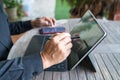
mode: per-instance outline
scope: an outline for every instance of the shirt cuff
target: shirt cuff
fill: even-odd
[[[24,26],[25,24],[27,28],[32,29],[33,28],[31,22],[31,20],[27,20],[29,21],[24,21]]]
[[[33,73],[31,74],[36,75],[42,72],[43,70],[43,66],[42,59],[40,55],[41,54],[36,54],[28,56],[27,56],[23,58],[23,64],[25,65],[23,65],[25,69],[26,70],[27,70],[25,74],[28,74]]]

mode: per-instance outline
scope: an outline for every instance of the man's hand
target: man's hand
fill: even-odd
[[[51,66],[59,63],[63,61],[67,58],[71,51],[72,45],[71,41],[71,37],[69,33],[58,33],[54,35],[51,39],[46,42],[44,49],[41,54],[41,55],[43,62],[43,68],[45,69]]]
[[[57,21],[53,18],[45,17],[41,17],[43,18],[39,18],[35,20],[32,20],[31,23],[33,28],[37,27],[46,26],[54,26],[56,22]]]

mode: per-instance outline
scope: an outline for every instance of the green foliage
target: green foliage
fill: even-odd
[[[17,14],[19,18],[23,17],[24,15],[22,11],[22,0],[3,0],[3,4],[4,3],[6,8],[13,8],[17,7]]]
[[[88,9],[92,11],[92,12],[95,16],[102,17],[104,8],[105,8],[106,1],[104,0],[61,0],[62,2],[67,1],[70,6],[71,6],[70,13],[74,18],[82,17],[82,16]]]
[[[6,8],[11,8],[18,7],[21,3],[22,5],[22,0],[3,0],[4,5],[5,3]]]
[[[17,6],[17,13],[19,18],[22,18],[24,15],[22,8],[22,0],[21,1]]]
[[[89,3],[92,1],[95,1],[93,0],[62,0],[62,2],[65,1],[67,1],[71,7],[79,6],[80,4]]]
[[[69,13],[70,7],[66,1],[63,1],[62,4],[60,0],[56,0],[56,4],[55,17],[57,20],[62,19],[67,19],[71,16],[70,15]]]

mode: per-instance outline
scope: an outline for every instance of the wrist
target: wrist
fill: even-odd
[[[36,26],[35,20],[31,20],[31,24],[34,29]]]
[[[40,27],[39,19],[41,18],[36,18],[35,20],[31,20],[31,24],[33,28]]]
[[[41,53],[41,57],[43,62],[43,69],[50,68],[48,67],[52,66],[51,62],[45,57],[44,53]]]

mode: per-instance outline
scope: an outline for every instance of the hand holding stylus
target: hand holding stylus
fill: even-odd
[[[71,41],[71,37],[69,33],[63,32],[64,33],[59,33],[55,34],[52,38],[51,36],[51,39],[47,41],[41,55],[43,62],[43,67],[44,69],[56,64],[57,64],[63,61],[67,58],[71,51],[72,45]]]

